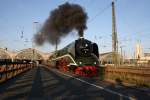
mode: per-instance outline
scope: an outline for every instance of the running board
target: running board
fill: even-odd
[[[54,59],[49,60],[51,61],[58,60],[65,57],[69,57],[73,62],[75,65],[78,65],[75,61],[71,55],[67,54],[62,56],[61,56]]]

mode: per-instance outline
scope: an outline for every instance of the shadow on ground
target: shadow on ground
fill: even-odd
[[[120,100],[120,99],[124,100],[128,100],[128,99],[121,97],[115,94],[110,93],[107,91],[100,89],[97,88],[88,84],[86,84],[77,80],[73,78],[67,77],[59,73],[58,73],[54,70],[49,70],[41,66],[40,66],[20,75],[13,79],[8,81],[4,84],[1,84],[0,87],[0,96],[2,100],[4,99],[7,100],[17,100],[15,99],[21,100],[19,99],[28,100],[75,100],[112,100],[112,99],[116,100]],[[98,82],[93,80],[89,78],[80,78],[86,80],[91,83],[99,85],[105,85],[103,86],[106,90],[109,89],[114,91],[118,91],[117,92],[134,98],[138,98],[138,100],[150,100],[150,94],[134,90],[134,89],[129,88],[121,86],[116,86],[112,84],[110,84],[106,85],[104,82],[100,81]]]

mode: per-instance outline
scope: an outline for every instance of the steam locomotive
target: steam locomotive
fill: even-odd
[[[82,37],[80,37],[80,38],[71,43],[62,49],[54,52],[50,57],[49,60],[50,65],[56,67],[65,71],[70,71],[76,74],[83,76],[93,76],[97,75],[98,71],[98,67],[100,63],[99,62],[99,53],[97,44],[90,41]]]

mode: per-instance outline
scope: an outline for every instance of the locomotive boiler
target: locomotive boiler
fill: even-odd
[[[97,75],[98,71],[98,67],[100,63],[99,62],[99,53],[97,44],[90,41],[82,37],[80,37],[80,38],[71,43],[62,49],[56,51],[51,55],[49,59],[49,63],[53,66],[57,68],[62,69],[65,71],[69,71],[82,76],[93,76]]]

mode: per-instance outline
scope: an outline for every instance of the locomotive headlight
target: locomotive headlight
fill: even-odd
[[[85,47],[88,47],[88,44],[85,44]]]
[[[82,64],[82,62],[79,62],[79,64]]]
[[[98,63],[94,62],[95,65]]]

